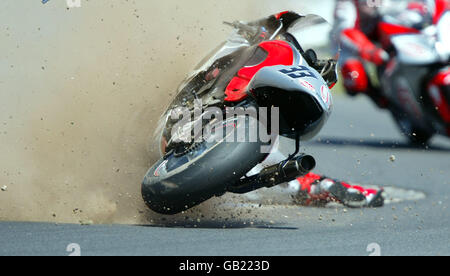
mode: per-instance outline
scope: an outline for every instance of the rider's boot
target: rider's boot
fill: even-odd
[[[339,181],[312,173],[310,173],[305,176],[299,178],[291,183],[291,185],[300,185],[299,192],[297,196],[297,199],[301,204],[309,206],[314,205],[323,205],[330,202],[336,202],[344,204],[345,206],[357,208],[360,207],[370,207],[374,208],[384,206],[383,189],[378,190],[374,189],[367,189],[360,186],[351,185],[347,183]]]

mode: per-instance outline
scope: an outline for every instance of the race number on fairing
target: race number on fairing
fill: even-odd
[[[317,79],[317,77],[310,71],[308,67],[304,66],[300,66],[296,67],[292,67],[290,70],[286,69],[280,70],[278,71],[294,79],[302,78],[307,77],[313,78]]]

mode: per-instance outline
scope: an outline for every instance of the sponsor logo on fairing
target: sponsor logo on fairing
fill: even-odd
[[[329,106],[331,104],[330,99],[330,92],[329,88],[323,85],[321,88],[321,96],[324,102]]]
[[[159,167],[155,170],[154,175],[155,177],[159,177],[160,173],[159,174],[160,170],[169,162],[166,160],[162,163],[161,163]]]
[[[316,90],[312,84],[307,81],[303,80],[300,80],[300,84],[306,88],[307,89],[313,92],[316,92]]]

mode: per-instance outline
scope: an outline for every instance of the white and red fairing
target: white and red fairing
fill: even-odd
[[[407,64],[413,66],[420,66],[438,64],[445,65],[431,79],[426,88],[429,96],[440,118],[441,123],[445,126],[442,134],[450,135],[450,11],[442,5],[433,16],[433,24],[422,30],[414,29],[397,25],[389,24],[385,22],[380,23],[385,36],[395,48],[397,52],[397,61],[403,64]]]
[[[432,100],[436,107],[438,112],[443,120],[447,125],[447,135],[450,136],[450,11],[447,11],[442,15],[437,23],[437,28],[439,39],[436,46],[443,57],[447,56],[449,66],[440,70],[436,76],[432,80],[429,86],[429,93]]]
[[[440,116],[442,120],[446,126],[446,135],[450,137],[450,66],[441,70],[432,80],[428,87],[428,92],[432,101],[436,108],[436,110]]]
[[[436,48],[439,54],[440,58],[447,61],[448,66],[441,69],[431,81],[428,87],[428,92],[434,104],[439,115],[446,127],[446,133],[450,138],[450,11],[446,11],[439,19],[437,23],[437,37]]]
[[[263,41],[255,45],[235,30],[228,39],[203,60],[180,87],[178,94],[198,75],[211,69],[216,61],[245,49],[257,47],[257,52],[261,53],[257,59],[250,59],[247,64],[238,69],[232,78],[226,85],[224,91],[225,96],[224,100],[226,104],[233,104],[241,102],[250,97],[254,96],[254,91],[261,87],[275,87],[286,91],[308,95],[319,107],[321,115],[317,122],[312,124],[302,136],[303,139],[309,139],[315,135],[327,121],[332,109],[332,96],[327,83],[320,74],[307,62],[293,42],[285,40],[282,32],[267,40],[263,37]],[[285,28],[306,50],[315,47],[314,43],[320,43],[326,40],[321,38],[327,38],[331,27],[322,17],[313,15],[299,16],[299,18]],[[157,140],[161,140],[161,154],[164,155],[166,147],[170,143],[170,139],[165,139],[162,135],[170,114],[166,112],[160,120],[155,132]],[[273,16],[280,24],[280,31],[283,26],[282,17],[292,12],[283,12]],[[215,78],[221,73],[217,68],[211,72],[211,78]],[[320,53],[320,57],[324,57],[324,53]],[[254,22],[244,24],[258,24]],[[238,56],[233,59],[242,58]]]

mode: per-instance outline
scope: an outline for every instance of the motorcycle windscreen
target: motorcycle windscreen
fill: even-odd
[[[433,22],[433,15],[435,12],[435,6],[434,1],[430,0],[383,0],[379,8],[378,6],[379,13],[383,15],[383,20],[384,20],[392,24],[415,29],[422,29],[432,24]]]
[[[301,18],[300,18],[293,23],[291,27],[288,28],[287,33],[294,37],[298,44],[299,44],[303,51],[307,51],[308,49],[312,49],[316,52],[319,59],[324,60],[332,59],[336,61],[340,58],[339,57],[340,49],[336,49],[332,50],[330,46],[330,35],[332,35],[332,26],[323,18],[317,15],[307,15]]]

